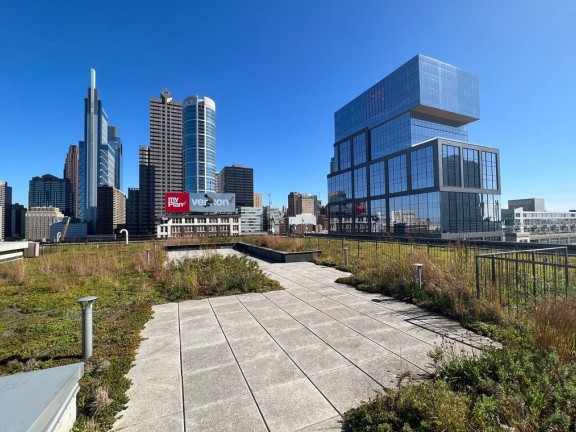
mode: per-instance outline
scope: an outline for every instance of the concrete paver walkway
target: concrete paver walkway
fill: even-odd
[[[155,306],[153,318],[142,332],[143,341],[137,353],[136,361],[128,376],[134,383],[127,393],[131,401],[115,423],[115,431],[336,431],[341,429],[340,414],[373,396],[378,391],[395,386],[399,375],[407,370],[420,377],[431,367],[427,353],[440,343],[457,353],[471,353],[490,344],[490,340],[466,331],[457,323],[441,316],[384,296],[360,292],[333,281],[346,273],[309,263],[275,264],[258,261],[267,274],[281,283],[286,290],[224,297]]]

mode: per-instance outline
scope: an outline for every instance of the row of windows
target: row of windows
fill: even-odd
[[[502,229],[499,213],[499,196],[487,194],[444,192],[432,192],[428,193],[380,199],[333,205],[329,206],[330,230],[338,232],[361,232],[407,234],[422,234],[439,235],[443,233],[476,232],[498,232]]]

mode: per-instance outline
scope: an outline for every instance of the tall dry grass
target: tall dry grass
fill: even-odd
[[[533,346],[535,346],[543,355],[553,351],[559,356],[562,362],[576,361],[576,302],[574,299],[544,298],[528,313],[522,317],[523,323],[528,330],[528,338]]]

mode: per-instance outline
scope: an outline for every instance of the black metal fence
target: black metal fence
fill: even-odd
[[[497,303],[506,308],[511,312],[520,310],[544,297],[571,297],[576,295],[572,281],[576,281],[576,266],[572,264],[566,247],[550,247],[550,248],[476,255],[476,285],[478,298],[484,298]]]

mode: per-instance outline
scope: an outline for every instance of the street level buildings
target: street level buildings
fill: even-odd
[[[25,219],[25,226],[26,239],[31,240],[46,240],[50,239],[50,225],[54,223],[59,222],[64,218],[64,215],[60,212],[58,208],[50,207],[32,207],[26,212]]]
[[[182,135],[184,155],[184,191],[191,193],[199,193],[216,192],[216,140],[215,117],[216,106],[214,101],[207,97],[190,96],[184,99],[182,106]],[[182,190],[173,188],[172,191]]]
[[[502,209],[502,219],[505,241],[528,243],[565,244],[576,244],[576,210],[571,210],[567,212],[547,212],[545,209],[544,199],[538,198],[527,198],[529,199],[508,200],[508,209]]]
[[[476,75],[429,57],[417,55],[335,113],[335,143],[328,176],[328,208],[330,232],[340,234],[430,236],[451,239],[463,238],[493,240],[501,240],[499,150],[492,148],[468,143],[468,124],[479,119],[479,83]]]
[[[306,193],[294,192],[290,192],[288,196],[288,207],[287,216],[293,217],[300,214],[311,214],[318,215],[318,200],[316,195],[311,195]]]

